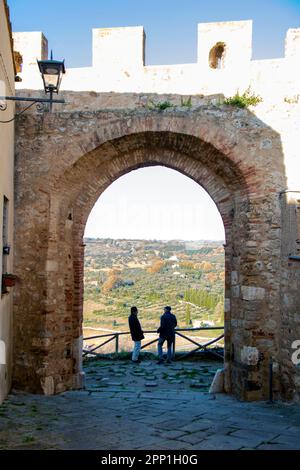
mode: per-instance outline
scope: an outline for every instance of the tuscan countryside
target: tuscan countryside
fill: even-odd
[[[115,465],[131,468],[147,465],[190,465],[278,463],[291,466],[300,449],[300,174],[299,151],[300,121],[300,4],[299,0],[206,1],[198,0],[109,0],[54,0],[48,5],[37,0],[0,0],[0,458],[5,464],[47,462],[85,465]]]
[[[166,242],[138,240],[85,239],[85,272],[84,289],[85,295],[83,316],[84,320],[83,324],[84,336],[92,336],[95,329],[106,331],[128,331],[128,317],[131,305],[136,305],[140,311],[140,318],[145,330],[156,330],[165,305],[171,304],[181,327],[223,326],[224,320],[224,250],[222,242],[199,241],[195,242],[170,241]],[[128,351],[131,347],[131,340],[125,339],[121,349]],[[204,334],[212,337],[213,331],[208,331]]]

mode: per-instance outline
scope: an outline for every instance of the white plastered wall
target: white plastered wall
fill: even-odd
[[[7,256],[6,265],[9,272],[13,272],[13,205],[14,207],[13,192],[14,156],[14,122],[10,123],[0,123],[0,232],[0,282],[2,279],[3,235],[3,208],[4,196],[8,199],[9,203],[8,208],[8,241],[11,246],[11,254]],[[12,308],[12,288],[10,292],[4,295],[0,295],[0,339],[1,343],[0,370],[0,404],[4,399],[10,390],[12,370],[12,317],[13,313]],[[4,1],[0,0],[0,96],[7,95],[14,95],[14,71],[8,24],[6,16]],[[5,121],[11,119],[14,114],[14,106],[12,102],[7,102],[7,109],[0,113],[0,120]]]
[[[106,92],[174,94],[193,95],[200,94],[207,95],[222,94],[227,97],[237,92],[242,93],[250,86],[252,91],[263,98],[263,102],[251,110],[268,125],[281,134],[287,174],[287,188],[300,189],[297,175],[298,159],[298,136],[300,132],[299,116],[300,108],[300,29],[291,29],[287,32],[285,48],[285,57],[271,60],[252,60],[252,20],[228,22],[204,23],[198,24],[198,54],[196,63],[167,65],[144,65],[145,34],[142,26],[134,27],[93,29],[93,63],[91,67],[75,68],[68,68],[62,82],[61,90]],[[25,58],[21,76],[23,81],[17,84],[17,89],[42,89],[42,81],[36,65],[36,59],[45,56],[47,47],[43,33],[23,33],[14,33],[15,47]],[[219,42],[225,43],[224,68],[212,69],[209,65],[209,53],[212,47]]]

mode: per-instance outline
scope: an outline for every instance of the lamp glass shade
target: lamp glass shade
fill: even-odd
[[[42,75],[44,87],[46,93],[55,92],[53,93],[58,93],[62,77],[65,71],[64,61],[48,60],[41,61],[37,61],[38,63],[39,69]]]

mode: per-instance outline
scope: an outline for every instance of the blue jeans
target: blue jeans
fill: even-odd
[[[165,338],[159,338],[158,343],[158,355],[160,360],[164,359],[163,358],[163,345],[166,340],[167,342],[167,358],[170,362],[172,360],[173,356],[173,347],[174,339],[172,338],[167,339]]]
[[[141,347],[141,341],[135,341],[134,343],[134,347],[132,353],[132,360],[134,361],[138,360],[139,355]]]

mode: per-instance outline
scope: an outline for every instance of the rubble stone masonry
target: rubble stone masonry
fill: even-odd
[[[287,83],[283,78],[284,63],[290,66],[284,70],[298,70],[300,65],[297,30],[289,30],[287,58],[267,69],[258,60],[251,73],[255,68],[263,101],[257,108],[243,109],[222,104],[224,92],[220,73],[218,95],[191,89],[191,107],[185,104],[190,95],[166,94],[163,85],[157,94],[123,88],[121,94],[113,82],[109,93],[101,88],[101,80],[87,92],[79,89],[69,81],[69,91],[61,92],[67,103],[64,107],[55,104],[53,113],[31,111],[19,117],[16,126],[16,161],[15,166],[16,208],[15,264],[20,281],[15,289],[14,324],[14,387],[40,393],[52,394],[83,385],[81,358],[84,247],[83,237],[86,220],[93,206],[103,191],[120,176],[134,169],[154,165],[162,165],[179,171],[200,184],[210,195],[217,206],[223,221],[226,235],[225,258],[225,391],[248,401],[268,398],[268,371],[270,358],[274,364],[274,394],[276,398],[295,400],[299,399],[300,381],[299,367],[292,362],[292,343],[300,337],[299,263],[300,247],[299,123],[300,99],[299,79],[290,77]],[[233,52],[227,51],[227,65],[230,69],[235,57],[236,25],[206,30],[202,24],[200,34],[206,34],[207,42],[199,51],[199,57],[209,53],[214,44],[223,41],[233,47]],[[248,22],[242,22],[245,61],[250,61],[251,37]],[[160,103],[167,100],[174,105],[163,111],[151,109],[150,102]],[[141,49],[137,48],[138,57],[130,69],[136,72],[143,63]],[[103,33],[94,34],[112,50],[114,46]],[[39,94],[37,90],[23,89],[18,94],[31,96]],[[111,57],[106,70],[114,70],[117,62]],[[138,28],[127,40],[133,41],[142,34]],[[97,48],[94,56],[97,63],[100,52]]]

